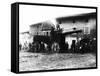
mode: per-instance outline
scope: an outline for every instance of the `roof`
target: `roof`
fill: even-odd
[[[30,25],[30,27],[38,27],[42,25],[42,23],[38,23]]]
[[[55,26],[54,25],[53,23],[49,21],[44,21],[46,22],[43,22],[35,24],[30,25],[30,27],[37,27],[37,28],[41,26],[42,26],[43,29],[52,29],[50,28]]]
[[[58,22],[68,20],[68,21],[73,20],[82,20],[92,18],[96,18],[96,12],[93,12],[91,13],[79,14],[80,15],[70,16],[64,17],[60,17],[56,19]]]

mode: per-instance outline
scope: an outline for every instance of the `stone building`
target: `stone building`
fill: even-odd
[[[63,28],[63,32],[65,32],[75,30],[80,29],[84,32],[77,34],[73,34],[66,36],[66,42],[68,42],[71,46],[72,40],[76,40],[76,43],[79,39],[80,40],[86,36],[90,38],[90,39],[94,39],[92,38],[96,39],[96,13],[94,12],[92,13],[80,14],[78,15],[66,17],[60,17],[56,19],[57,23],[59,23],[60,27]]]
[[[30,28],[30,34],[34,36],[35,35],[50,35],[50,31],[53,26],[54,28],[54,24],[53,23],[49,21],[44,21],[46,22],[43,22],[31,25]]]

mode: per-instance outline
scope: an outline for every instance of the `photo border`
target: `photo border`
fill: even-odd
[[[97,19],[98,15],[97,17],[97,11],[98,13],[97,7],[87,6],[83,6],[69,5],[54,4],[50,4],[38,3],[32,3],[20,2],[16,2],[12,4],[11,5],[11,72],[18,73],[29,73],[44,72],[49,72],[53,71],[51,72],[60,71],[65,71],[69,70],[67,71],[72,70],[83,70],[87,69],[85,70],[90,69],[97,69],[97,65],[98,61],[97,62],[98,58],[97,60],[98,57],[97,55],[98,53],[98,35],[97,37],[98,33],[98,24],[97,23],[98,23]],[[59,69],[45,70],[38,70],[34,71],[36,70],[32,71],[19,71],[19,46],[18,48],[19,44],[19,5],[27,5],[40,6],[44,6],[59,7],[70,7],[74,8],[72,7],[77,8],[85,8],[92,9],[96,9],[96,28],[97,32],[96,30],[96,35],[97,39],[96,40],[97,44],[96,59],[96,67],[91,67],[81,68],[77,68],[63,69]],[[15,28],[14,26],[15,24]]]

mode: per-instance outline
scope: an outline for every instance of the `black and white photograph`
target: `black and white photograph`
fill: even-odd
[[[59,70],[75,69],[96,68],[97,66],[97,32],[97,12],[96,8],[82,7],[67,6],[45,5],[31,5],[19,4],[19,47],[18,51],[19,50],[18,54],[19,54],[18,60],[19,66],[19,72],[32,71],[38,71]]]

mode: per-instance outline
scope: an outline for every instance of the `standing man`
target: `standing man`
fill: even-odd
[[[74,52],[75,52],[76,42],[75,40],[72,40],[71,51]]]
[[[58,32],[59,29],[60,31],[60,25],[58,23],[56,27]]]

